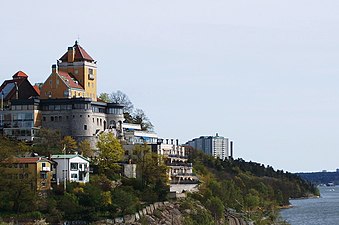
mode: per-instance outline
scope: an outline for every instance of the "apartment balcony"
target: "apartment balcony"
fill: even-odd
[[[94,80],[95,79],[94,74],[88,74],[88,79],[90,80]]]
[[[188,159],[188,157],[186,156],[182,156],[174,154],[169,154],[168,157],[171,158],[175,158]]]
[[[166,164],[167,166],[171,166],[172,168],[172,166],[187,167],[192,167],[192,163],[182,162],[171,162],[173,163],[167,162]]]
[[[42,170],[40,171],[45,172],[50,172],[51,170],[51,168],[49,167],[42,167]]]

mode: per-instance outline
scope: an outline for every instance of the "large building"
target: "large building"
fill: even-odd
[[[56,65],[52,65],[52,72],[51,74],[44,83],[41,89],[41,99],[56,98],[68,98],[79,97],[90,98],[96,102],[97,96],[97,69],[96,62],[76,41],[74,46],[68,48],[68,51],[58,60]]]
[[[99,134],[103,132],[113,132],[117,138],[123,138],[123,129],[122,125],[124,120],[123,111],[123,106],[115,103],[106,103],[97,99],[97,69],[96,62],[76,41],[74,46],[68,48],[68,51],[58,60],[56,65],[52,65],[52,72],[42,85],[41,90],[29,83],[27,75],[20,71],[15,74],[12,80],[7,80],[0,86],[1,99],[0,124],[0,133],[13,138],[28,141],[33,141],[35,135],[40,128],[48,128],[60,131],[63,136],[69,135],[78,141],[89,140],[94,149]]]
[[[188,145],[198,150],[202,150],[203,152],[207,154],[223,160],[229,157],[230,157],[229,150],[229,139],[218,135],[217,133],[215,136],[203,136],[199,137],[187,142],[186,145]]]

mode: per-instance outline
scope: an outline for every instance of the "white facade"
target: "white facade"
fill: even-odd
[[[82,156],[76,154],[74,155],[52,155],[51,159],[56,162],[57,162],[56,175],[57,183],[61,183],[65,181],[85,183],[89,182],[89,160],[85,158]]]
[[[158,143],[152,146],[152,151],[160,155],[164,156],[166,165],[168,166],[168,176],[172,186],[172,184],[198,183],[198,179],[194,173],[193,175],[192,167],[192,163],[188,163],[188,159],[185,153],[185,149],[183,146],[179,145],[178,140],[174,141],[173,139],[166,139],[165,138],[165,143],[162,143],[164,140],[159,139]]]
[[[229,142],[228,138],[223,137],[216,134],[216,136],[203,136],[199,137],[187,142],[186,144],[198,150],[202,150],[206,154],[214,156],[215,158],[219,158],[223,160],[229,158],[230,155],[229,150]]]

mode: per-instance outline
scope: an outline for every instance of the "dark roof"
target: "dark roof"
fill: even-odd
[[[75,62],[84,61],[88,61],[93,62],[94,60],[78,43],[76,40],[74,47],[73,45],[73,48],[75,52],[74,60]],[[63,62],[67,62],[68,60],[68,51],[58,60],[61,60]]]
[[[5,80],[1,86],[0,87],[0,94],[3,94],[4,100],[6,101],[12,98],[16,91],[16,85],[17,85],[19,92],[19,98],[28,98],[34,96],[39,96],[40,94],[30,83],[28,80],[28,75],[21,71],[19,71],[13,75],[11,80]],[[21,94],[21,93],[26,93],[22,95]]]

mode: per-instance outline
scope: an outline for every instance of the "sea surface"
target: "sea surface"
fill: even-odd
[[[293,200],[290,201],[293,207],[288,209],[283,209],[280,213],[282,218],[292,225],[339,225],[339,185],[334,187],[321,187],[319,188],[321,196],[320,198]]]

